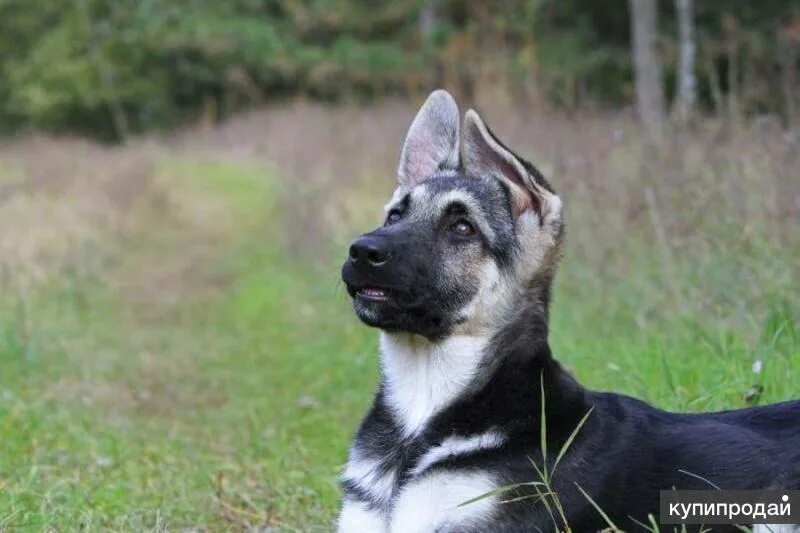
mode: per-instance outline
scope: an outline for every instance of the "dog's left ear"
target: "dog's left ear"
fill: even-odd
[[[476,111],[470,109],[466,114],[464,123],[463,160],[465,173],[470,177],[481,178],[494,177],[504,183],[511,192],[512,210],[515,219],[528,210],[533,210],[541,220],[554,216],[560,217],[561,203],[558,197],[538,171],[534,168],[524,163],[501,143],[491,132]]]
[[[407,134],[401,153],[397,177],[400,187],[411,188],[434,174],[439,170],[459,168],[459,112],[456,102],[448,92],[443,90],[436,90],[431,93],[417,114]]]

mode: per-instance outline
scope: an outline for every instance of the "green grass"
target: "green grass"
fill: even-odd
[[[243,164],[204,164],[180,160],[159,164],[150,191],[139,200],[131,227],[103,235],[34,289],[7,293],[0,305],[0,528],[35,530],[204,528],[215,530],[267,525],[283,530],[329,530],[339,502],[337,479],[352,434],[371,398],[377,379],[376,335],[352,318],[338,275],[338,258],[324,256],[320,266],[291,255],[284,234],[287,205],[280,204],[276,178],[262,168]],[[555,353],[588,386],[625,392],[670,409],[703,410],[746,406],[745,396],[756,384],[763,388],[759,403],[791,398],[800,387],[798,326],[791,297],[770,296],[735,322],[724,305],[716,315],[690,305],[693,287],[707,283],[731,284],[685,268],[676,288],[664,282],[668,271],[651,259],[653,251],[641,242],[627,273],[593,280],[591,266],[581,263],[571,247],[556,290],[551,335]],[[754,374],[752,364],[763,360],[763,372]],[[778,295],[780,285],[767,287]]]
[[[589,267],[578,262],[569,262],[569,253],[556,287],[552,313],[550,338],[554,353],[574,371],[581,382],[595,389],[621,391],[667,409],[694,411],[721,410],[793,399],[800,388],[800,336],[793,294],[768,296],[743,312],[737,306],[719,305],[713,309],[688,304],[701,296],[714,273],[699,276],[683,275],[677,281],[685,286],[687,296],[681,296],[678,302],[664,301],[670,290],[660,279],[643,279],[636,271],[619,278],[610,277],[589,281],[584,271]],[[631,268],[665,277],[669,274],[640,258],[635,259]],[[762,282],[765,293],[776,287],[775,281],[766,277]],[[732,282],[728,291],[735,293],[739,290]],[[760,361],[760,372],[754,372],[755,361]],[[575,279],[585,282],[577,285]]]
[[[180,162],[164,167],[162,179],[181,194],[168,197],[175,204],[167,214],[143,205],[145,223],[122,241],[98,247],[100,268],[93,272],[59,276],[21,304],[4,307],[4,328],[0,346],[3,378],[0,387],[0,525],[30,529],[209,527],[213,529],[265,524],[299,530],[326,529],[338,501],[337,478],[349,438],[375,382],[374,339],[346,315],[346,302],[334,278],[285,258],[277,224],[280,216],[262,168],[194,165]],[[182,206],[214,206],[205,210],[201,229]],[[152,287],[175,275],[177,287]]]

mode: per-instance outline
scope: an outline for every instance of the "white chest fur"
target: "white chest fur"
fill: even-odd
[[[371,531],[382,532],[431,531],[443,526],[453,527],[459,524],[477,524],[491,516],[495,498],[489,498],[464,507],[459,505],[496,488],[492,478],[485,473],[452,471],[424,472],[429,466],[449,456],[471,453],[478,449],[500,446],[506,440],[503,434],[492,431],[472,437],[450,437],[424,453],[412,474],[412,480],[395,494],[396,472],[380,468],[378,462],[367,458],[355,446],[343,476],[379,506],[375,509],[359,501],[346,499],[339,522],[339,532]],[[450,404],[473,383],[483,359],[488,337],[455,335],[435,344],[415,335],[382,333],[380,338],[381,362],[385,386],[385,402],[407,438],[421,432],[432,417]]]
[[[346,499],[337,525],[339,533],[427,533],[433,531],[485,530],[497,507],[497,496],[488,494],[497,489],[497,485],[488,473],[476,472],[442,471],[427,474],[412,480],[399,494],[390,513],[386,514],[378,510],[372,509],[365,503]],[[480,497],[477,501],[466,503]]]
[[[472,382],[482,360],[488,337],[476,336],[453,336],[439,342],[434,343],[416,335],[382,333],[380,339],[381,361],[386,387],[385,391],[387,404],[403,429],[405,436],[411,436],[419,432],[430,418],[460,395]]]

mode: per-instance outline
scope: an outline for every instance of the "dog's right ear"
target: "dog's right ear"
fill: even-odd
[[[471,109],[466,112],[464,127],[464,153],[463,158],[465,170],[468,176],[479,178],[491,176],[499,180],[507,186],[511,195],[512,211],[515,219],[528,210],[535,212],[540,219],[549,218],[556,220],[561,218],[561,201],[543,177],[533,168],[527,168],[523,161],[507,148],[494,136],[476,111]]]
[[[408,132],[401,152],[398,173],[398,182],[401,187],[411,188],[440,170],[447,169],[457,169],[459,165],[459,112],[456,102],[448,92],[443,90],[436,90],[430,94],[416,116]]]

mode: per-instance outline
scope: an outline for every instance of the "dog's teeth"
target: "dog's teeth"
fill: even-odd
[[[368,296],[381,297],[385,295],[384,291],[380,289],[366,288],[362,289],[362,293]]]

